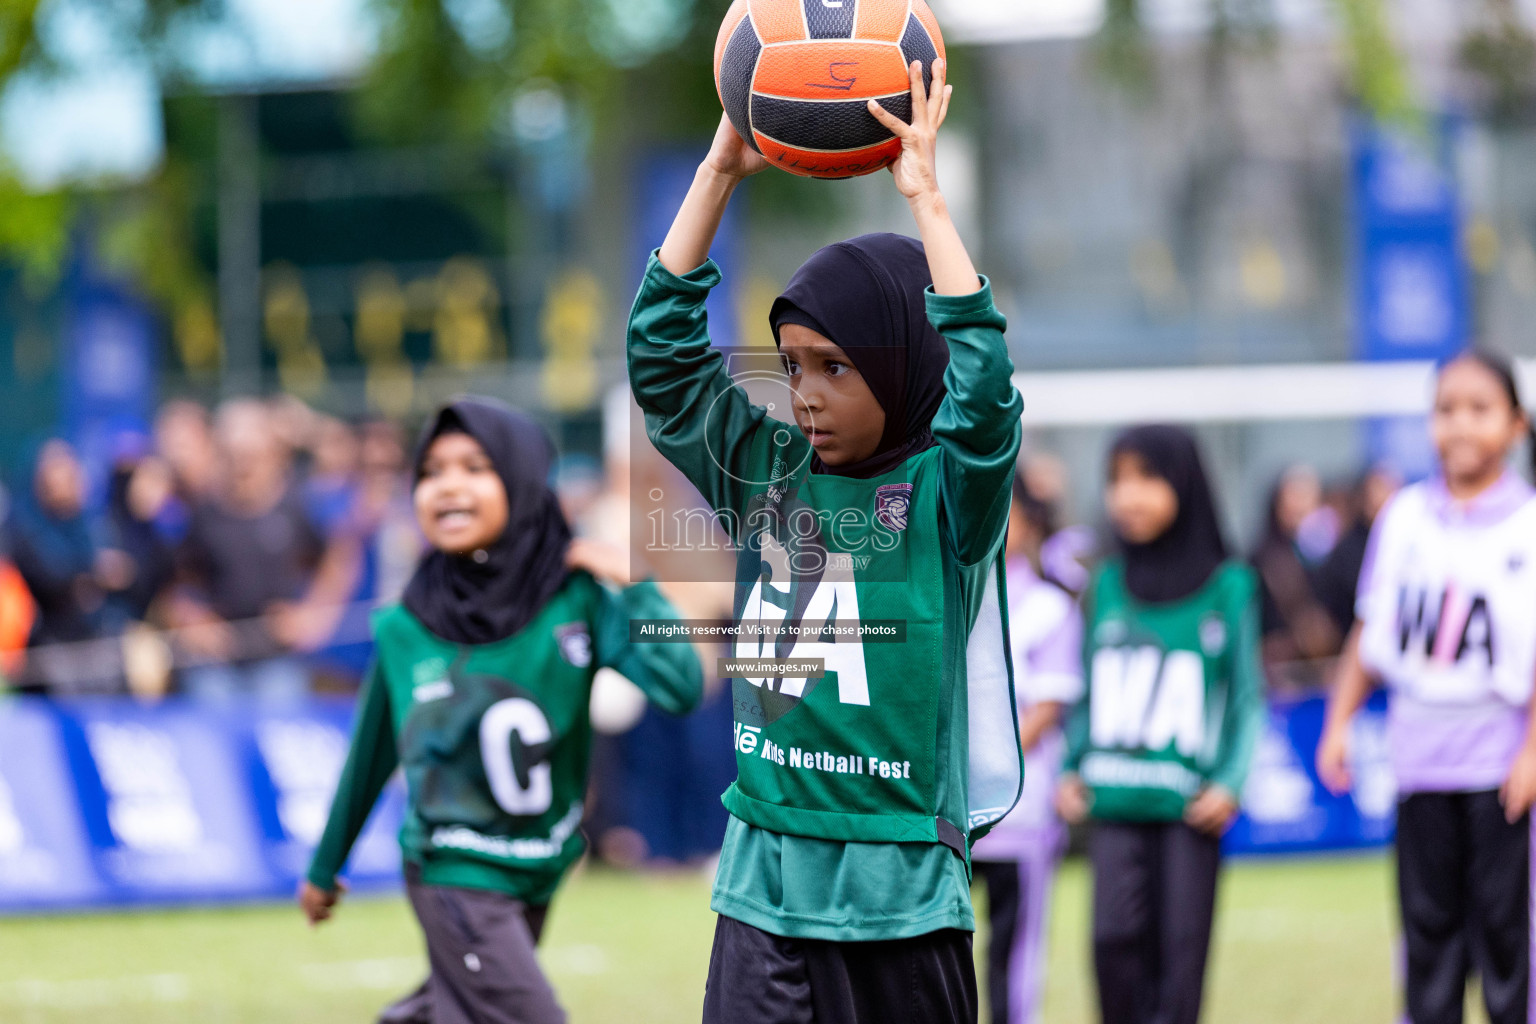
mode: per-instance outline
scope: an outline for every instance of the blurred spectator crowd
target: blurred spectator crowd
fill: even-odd
[[[234,399],[211,411],[189,400],[164,405],[149,435],[120,439],[109,465],[93,478],[68,442],[57,438],[40,443],[12,489],[0,533],[0,675],[14,690],[60,696],[127,693],[149,700],[177,690],[210,701],[247,693],[269,701],[356,688],[370,655],[368,616],[372,608],[397,597],[413,570],[421,544],[411,509],[405,436],[400,425],[381,419],[349,424],[287,397],[272,400]],[[1262,583],[1263,652],[1272,691],[1290,694],[1320,687],[1354,619],[1354,591],[1373,519],[1401,482],[1385,467],[1327,485],[1311,467],[1300,463],[1285,470],[1273,485],[1249,555]],[[621,501],[631,469],[611,454],[606,467],[580,456],[565,461],[559,483],[578,531],[623,536]],[[1071,591],[1080,589],[1103,532],[1091,526],[1055,524],[1044,553],[1047,570]],[[1065,507],[1067,468],[1052,456],[1038,453],[1023,466],[1028,489],[1051,508]],[[696,614],[728,614],[728,594],[711,594]],[[699,603],[694,595],[678,593],[682,605]]]
[[[56,438],[40,443],[11,491],[0,543],[0,672],[15,689],[58,696],[130,692],[150,700],[175,689],[209,700],[244,692],[275,701],[313,690],[355,688],[369,654],[367,614],[372,606],[398,595],[418,558],[419,542],[411,511],[401,429],[386,420],[347,424],[286,399],[229,401],[212,412],[191,401],[173,401],[160,410],[151,435],[122,437],[100,479],[95,479],[68,442]]]
[[[1355,622],[1356,587],[1366,554],[1371,527],[1381,510],[1403,482],[1392,469],[1374,467],[1355,480],[1327,487],[1311,467],[1297,464],[1281,474],[1267,498],[1265,520],[1250,557],[1260,581],[1262,654],[1270,690],[1284,694],[1324,688],[1330,679],[1330,668]]]

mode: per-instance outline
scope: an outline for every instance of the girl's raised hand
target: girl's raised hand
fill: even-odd
[[[947,66],[943,59],[935,59],[932,68],[932,93],[925,88],[920,61],[913,61],[909,68],[913,116],[910,125],[885,109],[874,98],[868,101],[869,112],[902,141],[902,151],[890,168],[898,190],[911,204],[939,195],[936,171],[936,140],[938,131],[946,117],[952,89],[945,81]]]
[[[767,160],[744,141],[726,115],[722,114],[711,148],[705,160],[705,165],[723,177],[741,179],[759,173],[770,166]]]

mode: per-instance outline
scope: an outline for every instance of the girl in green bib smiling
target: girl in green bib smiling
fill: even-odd
[[[617,668],[667,711],[689,711],[702,695],[702,676],[690,644],[631,644],[630,621],[677,617],[652,582],[629,583],[625,552],[573,539],[547,480],[553,452],[547,435],[528,418],[489,400],[469,398],[445,406],[425,428],[415,460],[414,504],[430,549],[398,604],[375,616],[376,656],[359,703],[352,744],[324,832],[299,898],[312,924],[328,919],[342,889],[336,878],[378,795],[398,764],[404,768],[409,800],[401,836],[410,901],[426,936],[430,974],[419,990],[386,1011],[380,1021],[419,1024],[555,1024],[565,1018],[533,955],[551,898],[565,873],[585,848],[580,832],[592,730],[588,714],[592,677],[601,666]]]
[[[721,1024],[975,1021],[977,1007],[968,845],[1018,799],[1021,770],[998,567],[1020,437],[1021,400],[1012,383],[1003,323],[946,210],[934,173],[934,142],[950,96],[939,61],[928,91],[918,65],[911,67],[912,125],[870,106],[904,144],[892,173],[922,236],[869,235],[825,247],[801,267],[772,308],[771,323],[792,397],[770,416],[736,387],[709,335],[704,300],[721,278],[707,251],[735,185],[767,165],[724,120],[664,243],[651,260],[631,314],[628,345],[630,376],[651,439],[702,493],[738,545],[736,659],[781,660],[732,678],[739,777],[723,797],[730,816],[712,898],[718,917],[703,1018]]]

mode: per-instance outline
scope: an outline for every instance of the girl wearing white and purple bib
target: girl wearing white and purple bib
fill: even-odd
[[[1536,675],[1536,492],[1507,466],[1510,455],[1530,431],[1511,365],[1504,359],[1474,350],[1452,359],[1439,370],[1430,427],[1441,465],[1438,476],[1400,491],[1377,519],[1358,587],[1358,622],[1347,645],[1318,752],[1318,775],[1335,793],[1349,789],[1349,722],[1378,681],[1390,686],[1389,743],[1399,794],[1396,849],[1405,960],[1406,1011],[1410,1024],[1461,1024],[1467,979],[1477,973],[1491,1024],[1526,1024],[1530,1018],[1530,829],[1528,813],[1536,793],[1536,734],[1531,697]]]
[[[1015,478],[1008,534],[1006,569],[1010,635],[1025,772],[1023,790],[1012,812],[972,848],[974,875],[987,889],[991,935],[988,947],[987,980],[992,1024],[1036,1024],[1043,992],[1049,898],[1054,872],[1065,844],[1065,828],[1054,810],[1053,799],[1065,748],[1060,722],[1064,710],[1083,697],[1082,620],[1076,601],[1058,584],[1042,577],[1038,563],[1043,542],[1052,533],[1051,508],[1028,493],[1021,479]]]

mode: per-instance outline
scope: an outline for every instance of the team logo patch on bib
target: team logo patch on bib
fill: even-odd
[[[579,668],[589,667],[592,659],[592,647],[590,633],[583,623],[571,623],[555,627],[554,633],[562,656],[570,665]]]
[[[1201,623],[1199,629],[1201,646],[1205,654],[1210,657],[1217,657],[1225,651],[1228,639],[1228,633],[1226,624],[1222,618],[1216,615],[1206,617]]]
[[[1106,618],[1098,624],[1095,630],[1094,639],[1098,645],[1112,646],[1123,644],[1129,635],[1129,628],[1124,621],[1116,618]]]
[[[907,528],[913,487],[911,483],[884,484],[875,489],[874,514],[877,522],[888,530],[894,532],[903,531]]]

